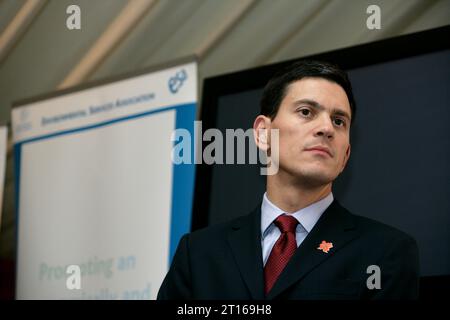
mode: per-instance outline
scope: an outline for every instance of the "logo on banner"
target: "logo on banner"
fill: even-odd
[[[30,113],[28,109],[27,108],[23,108],[20,112],[20,119],[23,123],[24,122],[29,119],[30,115]]]
[[[185,80],[188,78],[187,73],[183,68],[182,70],[177,72],[174,76],[169,79],[168,84],[169,89],[171,93],[176,94],[182,86]]]
[[[26,108],[24,108],[20,111],[19,116],[20,122],[15,126],[15,130],[18,134],[21,133],[31,130],[32,126],[31,121],[29,121],[30,117],[30,111]]]

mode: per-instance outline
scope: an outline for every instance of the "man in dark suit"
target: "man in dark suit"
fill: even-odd
[[[378,222],[350,213],[332,195],[332,183],[344,169],[350,155],[350,127],[355,115],[355,105],[351,85],[345,72],[331,64],[314,61],[301,61],[280,72],[265,87],[261,103],[261,113],[254,121],[254,133],[256,145],[267,153],[273,173],[267,176],[267,189],[261,205],[248,215],[185,235],[180,241],[170,269],[158,293],[158,299],[413,299],[418,297],[418,250],[415,240],[403,232]]]

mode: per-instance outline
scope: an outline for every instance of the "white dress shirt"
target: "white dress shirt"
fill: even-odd
[[[265,265],[273,246],[278,239],[281,233],[277,226],[274,224],[274,220],[279,216],[286,213],[273,204],[268,198],[265,192],[261,208],[261,231],[262,235],[261,239],[263,262]],[[323,213],[333,201],[334,197],[331,191],[325,198],[291,214],[291,215],[297,219],[299,223],[296,229],[296,237],[297,247],[300,245],[317,222]]]

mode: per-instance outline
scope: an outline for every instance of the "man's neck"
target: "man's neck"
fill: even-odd
[[[276,179],[267,179],[267,197],[271,202],[286,213],[292,213],[304,208],[326,197],[331,191],[331,183],[322,186],[314,187],[307,187],[299,185],[283,184]]]

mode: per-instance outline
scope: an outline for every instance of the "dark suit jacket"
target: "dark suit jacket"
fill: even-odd
[[[260,206],[248,215],[185,235],[181,239],[169,271],[164,280],[158,294],[158,299],[350,299],[413,299],[418,297],[419,264],[417,246],[415,240],[403,232],[373,220],[352,214],[344,208],[335,200],[327,209],[299,247],[267,296],[264,293],[264,284],[260,221],[261,217]],[[371,265],[380,266],[381,276],[381,289],[369,290],[366,283],[373,272],[367,273],[367,268]],[[328,253],[317,249],[323,240],[334,244]]]

